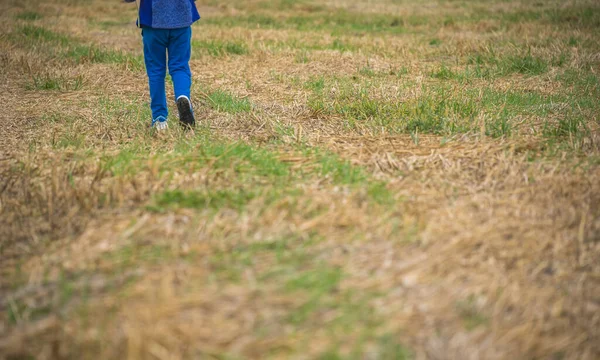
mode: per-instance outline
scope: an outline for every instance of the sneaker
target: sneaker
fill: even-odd
[[[162,116],[160,116],[155,119],[152,120],[152,122],[151,127],[157,130],[158,131],[162,131],[167,129],[168,127],[167,119]]]
[[[184,95],[178,97],[176,102],[179,114],[180,123],[187,128],[193,128],[195,125],[195,119],[189,98]]]

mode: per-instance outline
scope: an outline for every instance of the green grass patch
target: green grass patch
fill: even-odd
[[[363,169],[352,165],[349,161],[341,159],[340,157],[335,154],[327,152],[323,153],[315,150],[309,150],[308,153],[312,152],[317,159],[317,162],[320,166],[320,170],[321,176],[329,177],[336,183],[347,185],[361,184],[366,182],[368,177]]]
[[[240,244],[228,249],[216,253],[210,258],[211,269],[216,273],[217,281],[232,282],[240,282],[245,271],[259,265],[259,259],[269,256],[272,266],[262,272],[257,273],[257,281],[261,283],[273,282],[290,277],[300,269],[310,265],[315,259],[311,254],[311,246],[319,242],[320,238],[309,234],[309,238],[293,235],[247,244]]]
[[[9,324],[16,325],[29,322],[38,320],[46,316],[52,312],[52,306],[49,304],[41,305],[31,304],[27,302],[23,301],[17,301],[12,299],[8,299],[7,309],[8,321]]]
[[[322,39],[312,39],[301,37],[289,39],[284,41],[266,40],[260,42],[260,45],[274,51],[288,50],[293,49],[298,50],[306,55],[308,57],[312,51],[320,51],[335,50],[341,52],[350,52],[355,51],[359,48],[346,39],[336,38],[330,42],[323,41]],[[385,53],[385,49],[374,44],[370,47],[362,47],[363,51],[371,53]]]
[[[67,46],[71,41],[70,37],[46,29],[42,27],[31,25],[25,25],[20,27],[16,29],[17,34],[21,36],[26,40],[32,45],[34,45],[37,43],[42,43],[46,42],[55,45]]]
[[[442,87],[429,89],[425,89],[424,94],[418,98],[410,101],[404,102],[374,98],[369,93],[372,87],[370,82],[359,83],[357,87],[354,81],[346,79],[339,79],[328,85],[339,90],[331,97],[321,92],[314,92],[308,103],[309,108],[319,114],[336,114],[341,116],[346,126],[351,129],[365,125],[369,126],[375,131],[379,131],[383,128],[392,133],[410,133],[416,131],[423,133],[432,133],[437,134],[469,131],[469,126],[478,112],[478,107],[473,98],[455,96],[453,91]]]
[[[355,50],[355,47],[350,45],[346,42],[345,42],[340,39],[336,38],[337,39],[334,39],[331,45],[331,49],[336,50],[343,52]]]
[[[395,201],[393,195],[387,188],[385,182],[375,180],[361,167],[353,165],[347,160],[342,159],[336,154],[314,148],[304,148],[304,156],[314,157],[318,165],[319,176],[331,179],[332,183],[349,186],[356,189],[362,189],[366,198],[378,204],[387,205],[391,205]]]
[[[580,28],[597,29],[600,25],[600,5],[597,3],[593,5],[573,3],[572,5],[559,8],[548,9],[544,14],[546,19],[551,23],[574,28]]]
[[[552,123],[546,122],[544,125],[543,132],[544,136],[554,139],[574,139],[579,141],[590,134],[590,131],[586,124],[585,117],[575,115],[559,117],[556,122]]]
[[[597,108],[597,103],[589,96],[572,96],[564,94],[547,95],[536,92],[522,91],[499,91],[492,89],[477,89],[466,87],[458,88],[441,84],[422,86],[421,96],[404,101],[387,100],[371,95],[371,91],[377,86],[378,82],[358,80],[350,78],[315,78],[305,83],[304,87],[313,91],[307,103],[312,112],[319,115],[338,115],[349,129],[368,127],[377,133],[383,129],[388,133],[402,133],[414,135],[414,140],[418,141],[418,134],[450,135],[480,130],[484,120],[485,134],[492,137],[513,136],[517,119],[524,117],[536,117],[547,118],[548,124],[553,124],[551,118],[559,118],[565,115],[565,108],[580,108],[589,111]],[[545,134],[566,134],[576,135],[576,129],[582,129],[583,121],[575,123],[576,119],[569,115],[569,122],[560,123],[559,127],[548,128]],[[459,74],[443,66],[438,70],[431,75],[442,80],[460,78]],[[564,81],[579,81],[589,89],[594,86],[594,77],[586,80],[570,75]],[[338,91],[330,93],[323,90],[335,87]],[[571,110],[567,112],[575,115],[575,110]]]
[[[316,256],[317,246],[324,240],[314,234],[308,235],[291,234],[267,240],[234,245],[210,256],[210,266],[215,276],[214,281],[220,284],[233,282],[238,283],[246,281],[245,274],[253,273],[257,287],[271,289],[282,296],[292,296],[298,299],[294,306],[287,310],[281,321],[293,327],[307,341],[311,341],[312,333],[315,329],[324,330],[329,334],[332,346],[328,353],[338,355],[344,358],[358,359],[363,358],[366,353],[383,355],[396,359],[410,358],[410,352],[390,334],[381,335],[379,330],[382,320],[376,314],[371,302],[379,294],[341,289],[340,285],[344,277],[342,269],[331,265]],[[337,345],[352,332],[357,340],[352,344],[351,349],[341,352]],[[257,328],[256,333],[268,332],[273,330]]]
[[[202,157],[195,156],[188,160],[180,159],[177,163],[184,162],[191,168],[210,163],[214,169],[227,169],[235,173],[240,185],[223,189],[183,190],[171,190],[158,194],[149,206],[149,210],[161,212],[178,208],[203,209],[207,208],[215,210],[226,208],[243,211],[247,204],[254,199],[259,198],[267,205],[287,196],[299,196],[302,192],[294,187],[294,183],[316,176],[327,178],[333,184],[346,185],[359,191],[363,189],[366,200],[381,204],[392,204],[393,198],[383,182],[371,180],[362,168],[355,166],[331,153],[324,153],[308,148],[303,154],[314,158],[318,167],[305,174],[302,169],[292,172],[289,165],[277,159],[270,151],[239,143],[238,144],[222,145],[213,144],[202,147]],[[112,158],[110,168],[114,171],[120,168],[124,160],[126,168],[132,168],[130,163],[134,157],[127,153]],[[256,180],[263,186],[251,186]],[[175,166],[172,162],[166,161],[171,166]],[[186,156],[180,152],[179,157]]]
[[[258,195],[255,191],[240,189],[236,190],[224,189],[225,190],[205,191],[193,191],[195,190],[186,191],[176,190],[166,191],[158,195],[155,199],[155,204],[148,209],[156,211],[162,212],[166,209],[181,208],[201,209],[206,208],[220,209],[225,208],[229,208],[237,210],[242,210],[250,201]]]
[[[34,11],[25,11],[16,15],[16,19],[20,20],[29,21],[33,21],[38,20],[43,18],[44,17],[40,14]]]
[[[179,257],[173,251],[172,247],[165,245],[151,244],[147,245],[137,244],[127,244],[113,251],[103,253],[102,260],[111,264],[111,267],[121,269],[127,269],[145,264],[154,265],[170,261]]]
[[[507,73],[515,73],[513,72],[529,75],[538,75],[547,72],[549,66],[548,62],[538,57],[534,57],[529,54],[522,56],[513,56],[507,57],[505,61],[502,62],[502,69]]]
[[[309,52],[306,50],[301,50],[295,54],[295,62],[304,64],[309,62],[310,61]]]
[[[441,44],[442,43],[440,39],[436,38],[429,40],[429,45],[433,46],[437,46]]]
[[[7,298],[7,308],[8,322],[13,325],[23,324],[36,321],[44,318],[53,313],[57,313],[61,310],[64,310],[75,295],[75,287],[73,283],[79,277],[62,270],[56,281],[45,284],[45,290],[49,295],[40,299],[26,298]]]
[[[104,29],[109,29],[115,27],[135,26],[135,19],[133,19],[129,17],[125,18],[111,20],[107,20],[96,22],[92,22],[94,23],[100,27]]]
[[[374,77],[378,75],[378,72],[375,71],[370,65],[371,64],[366,64],[366,65],[358,69],[358,73],[363,76],[370,77]]]
[[[143,60],[142,56],[136,56],[120,51],[100,48],[93,45],[86,45],[78,44],[80,45],[71,46],[63,55],[68,58],[73,60],[78,63],[92,62],[93,63],[108,63],[121,64],[133,70],[140,70],[144,69]]]
[[[293,324],[297,325],[305,322],[323,307],[324,297],[330,295],[336,291],[342,278],[342,273],[340,269],[326,266],[316,267],[316,268],[301,272],[285,282],[284,289],[289,292],[293,292],[308,293],[308,298],[301,306],[293,311],[289,315],[289,321]]]
[[[83,86],[84,81],[83,76],[79,75],[79,76],[69,78],[65,76],[59,75],[44,74],[40,75],[35,74],[31,76],[31,81],[26,84],[25,87],[26,90],[50,90],[71,91],[75,91],[80,90]]]
[[[207,92],[206,95],[207,105],[214,109],[218,111],[230,113],[234,114],[238,113],[249,112],[252,110],[252,104],[248,98],[241,98],[234,95],[224,90],[217,89]]]
[[[240,41],[216,40],[192,40],[192,47],[194,54],[207,54],[218,57],[228,55],[244,55],[249,52],[248,48],[246,44]]]
[[[382,359],[408,360],[413,358],[413,354],[411,350],[400,342],[397,337],[392,334],[386,334],[377,338],[377,347],[380,360]]]
[[[252,28],[293,29],[301,31],[326,31],[335,34],[378,33],[384,32],[387,33],[399,34],[405,32],[404,25],[408,20],[414,22],[415,17],[406,20],[395,16],[373,13],[359,13],[351,12],[341,9],[334,11],[328,11],[324,12],[294,15],[285,17],[279,17],[266,13],[253,13],[248,15],[244,15],[228,17],[215,17],[205,20],[205,23],[225,27],[238,26]],[[427,20],[422,19],[423,23]]]
[[[576,91],[578,95],[589,96],[593,96],[600,99],[600,77],[594,73],[590,71],[569,68],[557,76],[557,80],[561,81],[562,85],[568,87],[572,87]]]
[[[101,157],[101,168],[105,171],[109,172],[114,176],[120,176],[133,175],[138,171],[143,169],[142,161],[146,160],[145,152],[135,146],[129,146],[120,151],[115,155],[106,155]]]
[[[591,29],[600,26],[600,7],[588,4],[574,4],[561,7],[530,9],[517,6],[505,11],[490,10],[488,6],[481,3],[472,5],[473,11],[456,13],[446,16],[434,16],[416,13],[409,15],[400,16],[392,13],[386,14],[375,12],[356,12],[341,8],[332,9],[313,3],[295,2],[288,4],[280,1],[275,3],[270,2],[258,10],[254,9],[249,12],[240,12],[244,15],[214,17],[205,19],[203,23],[225,27],[237,26],[251,28],[290,29],[302,31],[310,31],[327,32],[333,34],[360,34],[377,33],[400,34],[412,31],[423,31],[423,28],[432,29],[462,25],[471,25],[488,20],[497,22],[500,30],[524,23],[531,23],[545,25],[557,25],[570,28]],[[428,41],[434,47],[442,42],[435,37]],[[274,14],[273,9],[281,12]]]
[[[462,301],[456,302],[456,308],[462,319],[465,328],[470,331],[478,327],[488,325],[489,320],[486,316],[479,311],[475,304],[475,297],[470,297]]]
[[[325,84],[325,78],[322,76],[313,76],[302,85],[306,89],[311,90],[315,93],[320,93],[324,90]]]
[[[472,55],[468,58],[467,65],[475,65],[475,71],[469,74],[481,77],[491,77],[504,76],[516,73],[532,76],[543,74],[547,72],[551,66],[551,62],[540,57],[534,56],[528,50],[526,53],[500,56],[492,49],[485,53]],[[482,66],[488,67],[485,69],[481,69]]]
[[[286,197],[292,199],[302,194],[302,190],[295,185],[309,179],[319,178],[327,179],[330,184],[347,186],[349,190],[356,191],[360,200],[379,204],[392,205],[394,200],[385,183],[371,179],[365,170],[346,161],[331,153],[320,151],[314,148],[303,148],[303,155],[313,160],[316,166],[310,166],[308,172],[301,168],[292,170],[289,164],[281,160],[270,150],[242,143],[225,143],[206,137],[201,137],[192,142],[187,142],[175,147],[176,154],[163,155],[155,159],[159,173],[168,176],[171,170],[183,165],[190,171],[196,171],[210,165],[212,171],[221,172],[223,177],[230,178],[235,182],[226,188],[213,188],[174,189],[157,194],[147,207],[152,211],[163,212],[179,208],[219,210],[225,208],[243,211],[250,201],[256,200],[266,206]],[[134,151],[124,149],[121,153],[103,159],[104,170],[117,174],[134,174],[149,161],[143,154],[144,150]]]
[[[458,78],[458,75],[449,68],[442,64],[442,66],[437,70],[432,72],[431,75],[434,78],[445,80],[454,79]]]
[[[321,5],[315,4],[309,0],[270,0],[266,1],[262,1],[258,4],[259,8],[263,9],[285,11],[308,12],[308,13],[321,11],[326,10],[326,7]]]
[[[122,65],[129,69],[137,71],[144,69],[143,57],[140,55],[134,55],[122,51],[102,48],[94,45],[83,44],[77,39],[38,26],[30,25],[25,25],[16,29],[9,37],[16,43],[21,46],[35,49],[50,56],[63,60],[68,60],[78,63],[112,63]]]
[[[59,139],[53,139],[53,143],[52,145],[56,148],[73,148],[78,149],[82,147],[85,143],[85,135],[75,132],[68,132],[60,135]]]

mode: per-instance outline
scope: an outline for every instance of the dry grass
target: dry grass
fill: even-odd
[[[217,358],[504,359],[595,359],[600,357],[600,109],[599,7],[595,2],[447,2],[255,1],[199,2],[204,20],[194,27],[194,104],[201,124],[194,133],[185,133],[174,124],[164,137],[150,132],[145,77],[140,61],[140,41],[132,6],[96,0],[27,0],[0,3],[0,100],[7,110],[0,113],[0,341],[0,359],[108,358],[149,359]]]

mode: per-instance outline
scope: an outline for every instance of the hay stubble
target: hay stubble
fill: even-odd
[[[551,358],[592,359],[600,356],[600,265],[600,170],[599,165],[597,4],[591,1],[563,6],[558,2],[538,3],[470,3],[468,9],[444,1],[362,4],[344,1],[290,3],[286,1],[213,3],[203,8],[206,21],[195,26],[194,101],[201,126],[191,136],[173,126],[167,137],[157,137],[149,130],[145,75],[139,65],[139,32],[126,21],[135,18],[130,7],[98,1],[36,1],[10,2],[2,13],[0,101],[13,107],[0,113],[0,259],[0,357],[32,355],[41,358],[281,358],[351,357],[362,358]]]

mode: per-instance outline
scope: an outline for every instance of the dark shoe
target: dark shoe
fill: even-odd
[[[180,123],[186,128],[193,128],[195,125],[195,119],[189,98],[183,95],[176,100],[179,115]]]

